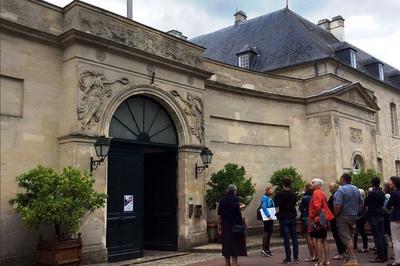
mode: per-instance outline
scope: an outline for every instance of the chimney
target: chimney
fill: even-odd
[[[132,19],[133,19],[133,0],[127,0],[127,18]]]
[[[325,18],[326,19],[319,20],[318,22],[318,26],[319,26],[325,30],[329,31],[330,22],[329,20]]]
[[[181,39],[186,40],[189,38],[185,36],[182,34],[183,33],[177,30],[171,30],[166,33]]]
[[[234,14],[235,22],[234,20],[235,24],[236,25],[237,25],[241,23],[246,21],[247,17],[245,13],[242,11],[238,11]]]
[[[338,15],[338,16],[333,17],[330,23],[330,31],[338,40],[343,41],[344,41],[344,21],[345,21],[342,16]]]
[[[326,18],[318,21],[318,26],[319,26],[323,29],[328,31],[333,35],[340,41],[344,41],[344,20],[342,16],[338,15],[338,16],[333,17],[331,21],[330,21],[327,19]]]

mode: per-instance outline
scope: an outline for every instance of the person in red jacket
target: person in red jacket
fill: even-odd
[[[318,259],[318,263],[314,265],[329,265],[329,248],[327,240],[327,232],[329,227],[329,223],[334,217],[328,206],[327,198],[322,190],[323,182],[320,178],[316,178],[312,180],[313,194],[310,202],[309,209],[309,230],[311,238],[313,239]],[[324,259],[322,259],[322,250],[324,254]]]

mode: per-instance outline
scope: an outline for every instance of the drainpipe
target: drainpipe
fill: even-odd
[[[315,61],[313,62],[315,75],[316,76],[320,75],[319,74],[318,65],[317,67],[317,62]]]

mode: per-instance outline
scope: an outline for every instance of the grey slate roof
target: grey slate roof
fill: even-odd
[[[334,52],[345,49],[351,48],[357,51],[357,69],[367,75],[377,78],[364,67],[364,61],[370,62],[376,59],[370,55],[346,42],[342,42],[337,39],[329,32],[300,16],[289,9],[285,8],[275,12],[269,13],[217,31],[191,39],[190,41],[206,48],[204,57],[228,64],[236,66],[238,65],[237,53],[247,46],[257,51],[258,54],[250,69],[261,72],[265,72],[281,68],[330,57],[340,61],[344,61]],[[385,78],[385,82],[400,89],[400,71],[382,62],[384,66]],[[393,78],[387,77],[394,74]]]

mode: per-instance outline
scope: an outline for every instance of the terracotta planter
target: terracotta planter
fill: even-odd
[[[51,241],[46,241],[39,239],[37,251],[37,265],[59,265],[76,263],[76,265],[79,265],[81,261],[81,255],[82,243],[81,234],[79,233],[77,239]]]
[[[207,225],[207,232],[209,243],[214,243],[218,242],[218,237],[219,239],[218,233],[218,229],[217,231],[218,226],[218,222],[208,222]]]

